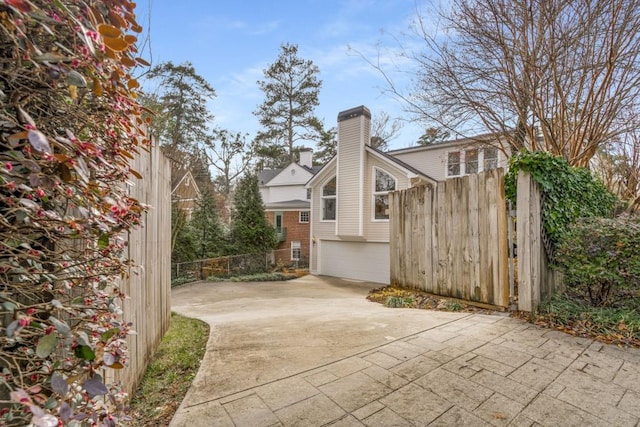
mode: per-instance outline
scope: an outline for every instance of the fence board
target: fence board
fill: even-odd
[[[562,288],[562,277],[560,272],[551,268],[542,237],[541,194],[538,187],[529,174],[519,172],[517,184],[517,229],[518,259],[518,309],[522,311],[535,312],[542,300]]]
[[[141,151],[130,167],[141,173],[144,178],[136,181],[130,190],[130,195],[143,203],[151,206],[148,212],[143,215],[141,227],[128,233],[128,256],[134,264],[130,269],[129,275],[119,284],[129,297],[122,305],[124,321],[132,323],[136,334],[128,337],[127,341],[130,357],[128,366],[118,371],[109,370],[105,372],[107,380],[119,382],[127,393],[131,393],[135,390],[146,368],[148,362],[169,326],[170,318],[170,271],[171,232],[170,167],[168,159],[163,155],[158,147],[154,147],[148,151]]]
[[[507,223],[502,168],[480,174],[440,182],[435,186],[419,187],[392,193],[390,202],[391,210],[391,284],[419,289],[435,294],[504,307],[509,304],[507,241]]]

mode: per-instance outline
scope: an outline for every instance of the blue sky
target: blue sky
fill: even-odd
[[[402,67],[411,66],[389,52],[395,44],[394,37],[408,30],[411,21],[415,15],[416,0],[260,0],[141,0],[136,9],[139,24],[149,29],[151,50],[145,49],[143,56],[156,64],[169,60],[178,63],[190,61],[198,72],[216,89],[217,96],[209,107],[216,117],[214,125],[233,131],[247,132],[252,137],[260,127],[253,113],[264,98],[255,81],[263,79],[263,70],[276,60],[282,43],[288,42],[299,46],[299,57],[313,61],[320,69],[319,77],[323,82],[317,114],[324,121],[327,128],[335,126],[337,114],[343,110],[365,104],[375,115],[383,110],[393,117],[407,117],[398,101],[382,93],[385,83],[381,75],[363,60],[354,50],[373,60],[378,58],[378,45],[382,45],[380,60],[384,63]],[[391,148],[400,148],[413,145],[421,133],[421,125],[407,123],[403,128],[398,138],[391,142]],[[407,86],[410,82],[396,74],[400,86]]]

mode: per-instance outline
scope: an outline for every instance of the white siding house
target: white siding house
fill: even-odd
[[[389,245],[388,192],[435,181],[406,164],[371,147],[370,142],[370,127],[371,113],[366,107],[362,106],[342,112],[338,115],[338,142],[337,155],[318,172],[306,185],[311,189],[311,242],[310,269],[313,274],[317,274],[384,283],[389,282]]]
[[[311,228],[310,269],[312,274],[326,275],[389,284],[390,278],[388,192],[436,182],[463,175],[506,166],[508,152],[494,135],[489,135],[397,150],[384,153],[370,146],[371,113],[366,107],[361,106],[338,113],[338,135],[337,154],[305,186],[311,190]]]

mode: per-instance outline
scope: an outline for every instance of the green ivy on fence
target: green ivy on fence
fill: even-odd
[[[592,175],[588,169],[570,166],[563,158],[554,156],[545,152],[521,152],[511,156],[509,170],[505,177],[505,185],[506,197],[515,205],[517,199],[516,192],[518,171],[528,172],[539,186],[544,198],[544,206],[542,215],[545,232],[555,248],[568,226],[575,222],[578,218],[591,217],[607,217],[612,215],[617,201],[616,196],[607,190],[603,183]]]

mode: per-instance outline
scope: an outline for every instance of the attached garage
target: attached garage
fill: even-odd
[[[318,274],[336,277],[360,280],[388,284],[390,280],[390,264],[389,243],[352,242],[325,240],[320,240],[318,246]]]

